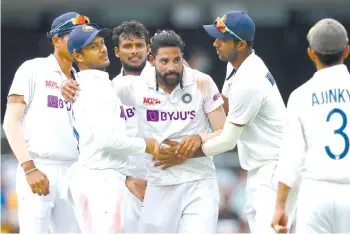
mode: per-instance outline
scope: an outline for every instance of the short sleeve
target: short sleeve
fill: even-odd
[[[209,113],[213,111],[223,104],[223,100],[219,91],[216,85],[211,77],[206,75],[206,76],[199,78],[199,88],[201,91],[203,95],[204,101],[204,109],[205,113]]]
[[[246,84],[242,84],[235,86],[235,88],[230,90],[229,107],[229,112],[227,118],[231,123],[243,125],[247,124],[252,118],[256,116],[262,104],[263,99],[263,95],[262,90],[255,86],[250,86]]]
[[[27,105],[29,105],[33,98],[34,94],[35,87],[35,83],[33,77],[33,66],[34,65],[27,61],[20,66],[16,72],[9,91],[8,96],[13,95],[19,95],[24,97],[24,100]]]
[[[115,89],[117,95],[121,101],[123,105],[134,106],[135,104],[134,85],[135,84],[136,84],[135,80],[139,78],[136,76],[129,75],[127,76],[119,76],[115,78],[114,78],[112,82]]]

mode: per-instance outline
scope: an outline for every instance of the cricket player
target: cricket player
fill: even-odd
[[[350,154],[349,150],[350,140],[350,128],[348,120],[350,116],[350,75],[348,69],[343,63],[349,54],[348,35],[343,25],[336,20],[327,18],[319,21],[312,27],[307,36],[309,44],[308,55],[316,67],[317,71],[310,80],[291,93],[287,107],[288,118],[284,136],[284,140],[278,173],[279,180],[275,213],[272,224],[276,231],[283,233],[287,232],[288,228],[286,224],[288,218],[285,210],[285,206],[290,189],[296,186],[301,177],[301,182],[298,200],[296,222],[296,233],[350,233]]]
[[[78,161],[71,169],[69,186],[71,196],[81,229],[83,233],[114,233],[121,232],[123,212],[123,201],[125,176],[121,173],[125,172],[125,165],[129,155],[155,154],[156,159],[159,148],[158,142],[152,138],[127,137],[123,106],[116,95],[108,74],[104,70],[110,63],[104,39],[112,32],[108,29],[98,29],[91,25],[82,25],[72,30],[67,43],[68,50],[79,67],[80,71],[76,77],[81,89],[79,97],[73,105],[74,129],[80,153]]]
[[[113,79],[113,84],[120,78],[127,75],[132,75],[139,76],[143,70],[151,67],[147,59],[150,51],[149,38],[149,33],[143,24],[136,21],[126,21],[113,29],[113,40],[115,44],[114,52],[116,57],[119,58],[122,65],[122,69],[119,75]],[[146,176],[146,165],[144,160],[138,155],[129,155],[127,165],[127,171],[125,172],[127,175],[125,183],[127,188],[125,200],[125,215],[123,228],[123,232],[128,233],[133,233],[137,232],[137,226],[142,206],[142,202],[147,185]],[[133,106],[129,106],[123,105],[126,121],[126,128],[128,136],[137,136],[138,131],[138,127],[135,109]]]
[[[140,76],[127,76],[116,80],[115,87],[118,95],[124,104],[134,106],[139,126],[138,133],[139,137],[155,137],[160,143],[166,139],[184,143],[187,149],[200,148],[202,140],[218,133],[221,129],[225,121],[225,114],[222,106],[223,102],[217,87],[210,76],[183,65],[183,54],[184,44],[181,38],[174,31],[160,31],[151,40],[151,52],[150,61],[155,67],[151,69],[144,70]],[[151,156],[147,156],[147,186],[139,223],[139,232],[196,232],[200,233],[209,232],[215,232],[218,217],[219,193],[214,164],[211,157],[194,158],[186,161],[182,164],[163,170],[159,167],[155,167]],[[213,127],[215,133],[210,133],[209,122]]]
[[[230,78],[230,85],[228,89],[229,111],[225,125],[220,135],[203,143],[202,148],[205,155],[216,155],[232,149],[237,145],[239,158],[241,167],[248,171],[245,212],[252,233],[274,233],[269,221],[273,215],[277,183],[274,179],[274,172],[279,156],[286,110],[285,106],[273,76],[260,57],[257,56],[252,48],[255,34],[255,26],[253,21],[246,13],[238,11],[232,11],[226,13],[222,18],[218,17],[213,25],[205,25],[204,27],[208,34],[216,39],[213,45],[216,49],[220,60],[230,62],[235,70],[234,76]]]
[[[72,58],[67,50],[67,38],[73,28],[89,21],[88,17],[80,15],[75,12],[68,12],[56,18],[53,22],[48,37],[54,48],[53,54],[45,58],[37,58],[25,61],[18,69],[13,80],[8,96],[7,108],[3,124],[5,133],[12,149],[19,163],[17,172],[16,187],[18,198],[18,212],[20,233],[48,233],[50,227],[51,233],[80,233],[71,205],[65,200],[60,198],[60,192],[64,185],[63,179],[72,163],[76,161],[78,156],[77,144],[73,134],[73,129],[70,103],[64,101],[58,86],[64,80],[71,79],[74,72],[72,65]]]

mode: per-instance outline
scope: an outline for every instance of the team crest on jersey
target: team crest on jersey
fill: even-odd
[[[86,32],[91,32],[93,29],[93,27],[88,25],[83,25],[82,28],[83,31]]]
[[[189,104],[192,100],[192,95],[188,93],[187,93],[182,96],[182,100],[185,104]]]

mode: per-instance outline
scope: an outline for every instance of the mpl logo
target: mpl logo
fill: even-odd
[[[69,112],[72,108],[72,104],[69,102],[65,100],[63,100],[57,97],[58,96],[48,95],[48,101],[47,106],[51,108],[59,108],[61,109],[65,107],[66,105],[66,107]]]
[[[194,110],[190,111],[180,111],[168,112],[164,112],[156,110],[147,110],[146,114],[147,116],[146,117],[148,122],[170,121],[178,121],[190,119],[194,119],[196,114]]]
[[[213,100],[216,101],[221,97],[221,95],[219,92],[217,95],[216,93],[213,97]]]
[[[156,98],[148,98],[144,97],[143,104],[146,105],[152,105],[161,104],[160,100]]]
[[[57,83],[58,82],[53,81],[50,81],[46,80],[45,83],[45,87],[51,89],[59,89],[59,87]]]

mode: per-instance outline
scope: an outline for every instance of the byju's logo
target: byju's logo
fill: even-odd
[[[135,115],[135,110],[137,110],[133,107],[124,109],[124,107],[122,106],[120,106],[121,111],[120,116],[120,117],[126,119],[124,120],[131,118]]]
[[[61,99],[56,96],[50,95],[48,95],[48,101],[47,106],[51,108],[59,108],[61,109],[65,107],[66,105],[67,110],[70,111],[72,106],[71,103]]]
[[[163,112],[156,110],[147,110],[146,115],[147,121],[151,122],[168,121],[173,121],[180,120],[178,121],[189,119],[194,119],[196,114],[194,110],[190,111],[183,111],[167,112]]]

